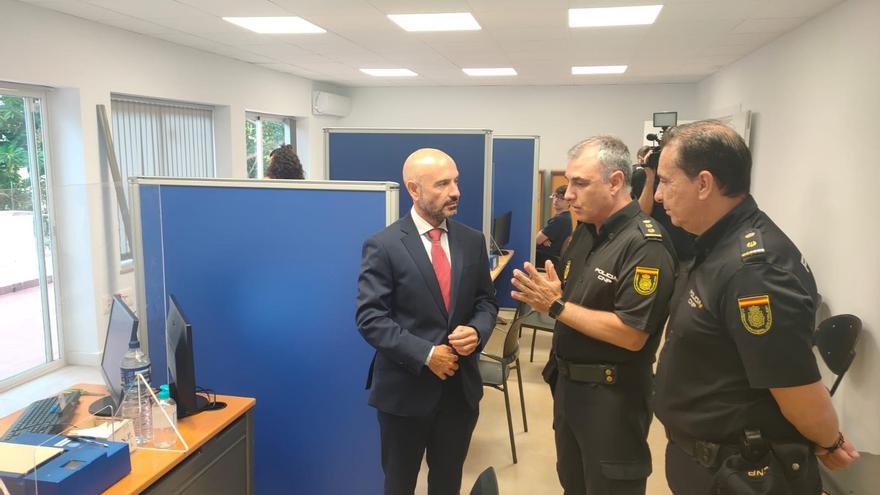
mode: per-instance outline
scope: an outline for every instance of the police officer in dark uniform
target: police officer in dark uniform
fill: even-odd
[[[660,185],[655,195],[675,224],[696,235],[695,259],[680,272],[672,299],[666,339],[658,365],[654,410],[666,428],[669,440],[666,457],[667,481],[675,495],[778,493],[812,495],[821,493],[816,456],[831,469],[843,468],[859,456],[840,431],[828,391],[822,384],[811,346],[817,300],[817,287],[807,262],[793,243],[749,196],[751,155],[740,135],[718,121],[700,121],[670,129],[659,160]]]
[[[529,264],[514,273],[512,297],[557,319],[549,369],[556,365],[557,375],[553,383],[555,432],[558,476],[566,494],[617,495],[644,494],[652,462],[646,439],[652,415],[648,405],[652,383],[652,364],[674,286],[676,263],[671,244],[651,218],[641,212],[637,203],[630,198],[630,157],[627,148],[617,137],[599,136],[584,140],[571,149],[566,174],[569,183],[565,198],[571,202],[572,213],[580,223],[557,272],[551,261],[546,263],[546,276]]]

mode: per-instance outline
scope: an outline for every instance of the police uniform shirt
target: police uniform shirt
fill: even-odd
[[[542,231],[549,239],[551,244],[548,250],[549,254],[556,256],[560,254],[562,245],[572,232],[572,219],[570,211],[563,211],[549,219]]]
[[[817,296],[815,281],[805,260],[792,242],[757,206],[753,198],[749,196],[698,238],[694,262],[680,273],[672,300],[666,339],[657,371],[654,407],[657,416],[670,431],[693,439],[725,443],[737,439],[745,428],[760,428],[767,439],[800,440],[800,436],[782,415],[768,388],[801,386],[816,382],[820,377],[811,347]]]
[[[555,326],[553,346],[558,356],[570,362],[606,364],[627,363],[651,363],[668,310],[668,301],[674,287],[675,261],[671,244],[651,218],[641,212],[637,203],[633,201],[610,217],[597,233],[592,224],[579,224],[558,270],[564,283],[563,300],[595,310],[613,312],[627,325],[652,335],[641,351],[635,352],[586,336],[558,321]]]

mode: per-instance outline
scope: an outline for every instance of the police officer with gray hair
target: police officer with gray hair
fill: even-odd
[[[566,495],[644,495],[651,468],[651,458],[646,439],[652,416],[648,404],[652,384],[652,364],[666,316],[675,278],[676,263],[672,245],[659,227],[630,197],[630,155],[625,145],[613,136],[597,136],[580,142],[571,149],[566,174],[568,185],[565,196],[579,224],[560,262],[559,273],[551,261],[545,263],[546,275],[527,262],[523,271],[514,270],[512,297],[556,319],[551,356],[544,374],[554,389],[554,424],[559,478]]]
[[[818,296],[812,271],[798,248],[761,209],[749,193],[751,157],[748,147],[736,132],[719,121],[699,121],[669,129],[659,160],[659,187],[655,195],[674,223],[697,236],[694,261],[681,270],[671,304],[667,335],[658,365],[654,408],[669,437],[666,456],[667,482],[675,495],[774,494],[820,495],[821,491],[817,459],[831,469],[842,469],[859,457],[855,448],[840,430],[827,388],[822,384],[811,344]]]

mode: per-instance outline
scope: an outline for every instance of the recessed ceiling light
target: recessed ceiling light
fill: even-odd
[[[374,69],[361,68],[360,71],[371,76],[382,77],[410,77],[417,76],[418,74],[408,69],[402,68]]]
[[[569,27],[592,27],[638,25],[645,25],[654,23],[664,5],[652,5],[648,6],[617,7],[605,8],[591,8],[569,9]]]
[[[517,74],[516,70],[512,68],[462,68],[463,72],[470,76],[516,76]]]
[[[265,34],[284,34],[293,33],[297,34],[312,33],[325,33],[326,30],[299,17],[223,17],[223,20],[255,32]]]
[[[481,27],[471,13],[437,13],[435,14],[389,14],[388,17],[406,31],[415,32],[440,31],[480,30]]]
[[[608,74],[619,74],[624,73],[627,69],[628,65],[618,65],[614,66],[573,66],[570,72],[574,75]]]

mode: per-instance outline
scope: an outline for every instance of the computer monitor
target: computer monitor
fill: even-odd
[[[500,250],[509,243],[510,226],[512,213],[509,211],[494,218],[492,225],[491,234],[498,250]],[[497,254],[503,254],[501,253],[496,253]]]
[[[101,372],[110,394],[92,403],[88,409],[91,414],[108,417],[113,415],[119,408],[123,395],[120,365],[123,357],[129,348],[129,341],[137,335],[138,323],[137,317],[119,296],[113,296],[108,323],[101,363]]]
[[[182,311],[179,304],[174,295],[170,295],[166,320],[166,347],[168,371],[168,382],[171,395],[176,402],[178,419],[195,414],[205,409],[209,403],[206,398],[196,394],[195,370],[192,335],[192,327]]]

